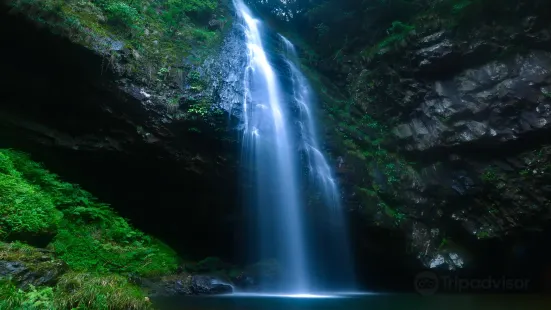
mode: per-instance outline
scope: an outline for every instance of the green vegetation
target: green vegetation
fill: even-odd
[[[118,275],[102,275],[70,272],[61,277],[56,287],[44,287],[36,288],[32,286],[26,291],[17,288],[15,284],[8,279],[0,281],[0,309],[29,310],[83,309],[90,310],[119,309],[130,309],[134,310],[151,309],[152,305],[138,288],[130,284],[126,278]]]
[[[179,73],[176,66],[180,65],[182,57],[187,57],[189,62],[197,64],[206,56],[219,41],[221,32],[226,22],[227,8],[220,5],[218,0],[74,0],[70,1],[56,0],[8,0],[12,7],[38,23],[46,25],[53,31],[63,34],[78,43],[93,49],[107,57],[107,63],[114,64],[122,56],[118,51],[127,50],[132,56],[123,63],[125,72],[135,75],[152,85],[158,85],[165,80],[155,76],[154,72],[162,72],[166,76],[176,77]],[[219,27],[215,30],[211,30],[207,27],[213,20]]]
[[[104,7],[108,17],[108,19],[112,24],[119,25],[123,27],[132,27],[136,25],[140,22],[140,17],[138,11],[133,7],[126,3],[121,1],[116,1],[118,2],[113,2],[106,5]]]
[[[205,82],[202,78],[199,72],[195,71],[190,71],[187,77],[187,79],[189,84],[192,91],[195,92],[200,92],[206,87]]]
[[[518,12],[519,4],[517,0],[368,0],[364,1],[352,0],[301,0],[291,1],[267,0],[263,1],[249,0],[252,5],[291,37],[293,42],[298,43],[306,54],[315,54],[327,61],[332,61],[341,64],[344,58],[352,59],[359,55],[367,56],[376,54],[383,49],[401,50],[407,43],[405,39],[409,34],[416,35],[429,34],[444,29],[464,31],[485,25],[490,25],[497,21],[506,21],[519,20]],[[544,11],[551,7],[543,1],[533,1],[533,5]],[[315,64],[318,60],[312,60],[310,64]]]
[[[0,280],[0,309],[12,309],[16,310],[20,309],[25,310],[55,310],[56,308],[54,304],[54,292],[53,288],[49,287],[36,288],[32,285],[28,291],[19,290],[9,279]]]
[[[387,29],[388,36],[380,42],[369,48],[360,53],[364,56],[370,57],[382,50],[388,47],[394,47],[399,44],[403,42],[406,38],[408,34],[415,30],[415,26],[405,24],[400,21],[394,21],[389,29]]]
[[[486,231],[479,231],[476,235],[478,239],[487,239],[491,237],[491,236],[490,232]]]
[[[386,214],[387,215],[393,219],[394,219],[394,223],[397,227],[398,226],[405,220],[406,216],[401,212],[397,210],[392,208],[385,203],[380,201],[379,206],[379,207],[383,208],[383,210]]]
[[[62,213],[56,209],[54,197],[41,191],[40,186],[28,181],[25,177],[24,170],[21,170],[22,165],[26,169],[24,161],[20,160],[19,154],[8,151],[0,151],[0,238],[4,238],[8,237],[12,234],[21,235],[55,233],[62,217]]]
[[[134,310],[143,309],[150,309],[152,306],[149,301],[138,288],[133,285],[124,277],[117,275],[101,275],[86,273],[79,273],[71,272],[62,276],[55,289],[54,300],[58,309],[85,309],[89,310],[118,309],[130,309]]]
[[[313,67],[328,63],[331,69],[328,73],[337,76],[334,82],[339,85],[341,95],[338,100],[325,95],[323,88],[332,82],[322,83],[321,92],[324,103],[323,109],[329,113],[327,120],[328,128],[336,128],[329,134],[335,149],[346,150],[347,168],[355,170],[351,174],[358,178],[356,192],[364,209],[372,216],[382,206],[391,205],[393,209],[399,209],[401,195],[397,190],[417,175],[412,163],[406,161],[401,155],[388,146],[397,144],[390,132],[408,118],[403,113],[411,109],[410,105],[420,102],[411,91],[404,87],[403,81],[413,77],[407,68],[411,67],[411,53],[413,48],[408,44],[445,29],[450,36],[465,39],[473,29],[480,29],[477,35],[484,36],[502,35],[494,33],[498,25],[521,24],[521,19],[528,15],[519,13],[518,1],[474,0],[344,1],[329,0],[325,1],[310,1],[309,20],[294,21],[298,23],[323,24],[323,32],[310,28],[310,33],[301,33],[303,40],[296,40],[307,53],[315,53],[321,58],[307,63]],[[498,190],[507,184],[503,181],[504,173],[499,169],[490,167],[480,174],[483,182]],[[547,3],[539,2],[526,4],[524,10],[531,6],[550,7]],[[528,169],[520,175],[537,174]],[[444,123],[453,122],[451,118],[441,118]],[[394,217],[393,212],[385,212],[389,217]],[[429,45],[416,46],[415,50]],[[513,52],[507,47],[507,53]],[[547,96],[542,88],[543,96]]]
[[[448,29],[467,30],[482,22],[486,21],[490,22],[497,19],[510,17],[514,2],[508,0],[504,1],[490,0],[422,0],[400,1],[395,2],[382,0],[384,1],[379,1],[400,10],[410,9],[410,11],[394,14],[394,16],[404,18],[392,21],[392,26],[385,31],[386,36],[382,37],[379,42],[368,46],[362,50],[361,54],[368,57],[372,56],[385,48],[390,48],[398,50],[406,44],[405,40],[410,33],[415,33],[416,28],[421,31],[427,29],[435,30],[442,29]],[[406,2],[410,4],[409,8]]]
[[[151,276],[167,274],[175,271],[178,263],[176,254],[169,248],[157,240],[135,229],[124,219],[119,216],[107,205],[98,201],[93,196],[76,185],[64,182],[22,153],[12,150],[0,149],[0,156],[0,237],[8,241],[16,239],[32,242],[34,237],[44,235],[53,237],[53,241],[48,245],[48,251],[66,263],[74,271],[63,276],[54,292],[54,301],[60,310],[84,306],[88,309],[146,309],[145,298],[137,288],[131,286],[124,277],[116,274],[134,274],[144,276]],[[44,252],[18,242],[8,244],[0,243],[0,259],[27,263],[33,272],[52,271],[58,262],[52,258],[44,260]],[[1,294],[10,296],[2,299],[5,305],[14,305],[19,303],[23,309],[55,309],[48,306],[52,296],[51,288],[33,288],[29,291],[14,290],[11,284],[2,283]]]
[[[442,238],[441,242],[438,248],[440,250],[445,248],[449,245],[450,241],[445,237],[443,238]]]
[[[408,162],[397,153],[389,150],[385,145],[391,134],[389,123],[380,121],[364,110],[359,105],[359,98],[346,99],[348,96],[342,94],[340,90],[329,81],[324,81],[322,76],[316,74],[304,67],[304,71],[308,76],[310,81],[320,96],[322,107],[326,112],[324,122],[331,125],[327,126],[327,136],[328,142],[333,144],[335,148],[343,151],[344,159],[348,167],[352,167],[356,170],[354,174],[362,177],[355,189],[365,213],[372,215],[380,211],[390,219],[394,225],[399,225],[406,220],[406,215],[399,211],[400,204],[392,199],[397,196],[397,190],[405,178],[411,173],[413,163]],[[368,87],[378,87],[374,84]],[[364,86],[370,82],[364,82]]]
[[[101,272],[129,272],[145,275],[160,273],[167,273],[175,269],[177,264],[175,254],[160,242],[134,229],[128,222],[114,213],[109,206],[98,201],[89,193],[72,184],[64,182],[22,153],[10,150],[0,150],[0,189],[2,193],[0,208],[2,228],[4,239],[15,233],[25,241],[26,233],[52,233],[56,234],[51,246],[60,257],[76,270],[91,270]]]
[[[345,101],[337,101],[326,107],[329,112],[329,116],[338,121],[338,134],[342,139],[342,149],[346,150],[347,154],[359,160],[364,161],[383,173],[388,184],[391,185],[400,181],[401,175],[406,172],[408,163],[397,155],[390,152],[382,146],[390,131],[387,126],[375,120],[366,113],[359,119],[350,111],[351,102]]]
[[[481,179],[485,182],[492,182],[497,180],[498,179],[498,175],[496,170],[494,167],[490,166],[491,167],[486,168],[483,173],[482,172]]]

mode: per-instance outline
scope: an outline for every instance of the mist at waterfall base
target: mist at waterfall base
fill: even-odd
[[[293,45],[285,38],[272,32],[263,25],[240,0],[234,0],[238,15],[242,18],[249,59],[245,72],[243,104],[242,145],[242,162],[249,172],[253,187],[247,191],[246,202],[251,220],[249,253],[251,262],[275,259],[280,267],[280,278],[262,283],[259,287],[265,291],[291,294],[313,294],[317,292],[333,290],[349,290],[353,288],[353,265],[350,254],[338,188],[330,167],[320,148],[315,123],[314,95],[299,67],[298,58]]]

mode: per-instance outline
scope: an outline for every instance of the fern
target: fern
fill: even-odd
[[[0,237],[7,237],[13,235],[24,238],[26,234],[46,234],[55,235],[52,245],[59,257],[75,270],[105,272],[129,272],[144,275],[165,274],[177,269],[177,256],[171,249],[154,239],[135,229],[123,218],[119,216],[106,204],[100,202],[93,196],[76,185],[64,182],[24,154],[11,150],[0,150]]]

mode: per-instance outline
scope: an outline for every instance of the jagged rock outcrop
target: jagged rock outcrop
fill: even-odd
[[[338,111],[338,101],[325,98],[325,109],[330,115],[328,120],[337,126],[327,129],[331,152],[339,159],[335,164],[344,188],[346,202],[349,207],[357,246],[366,254],[359,255],[367,261],[376,261],[375,255],[390,257],[392,253],[414,258],[421,264],[417,265],[406,259],[387,263],[417,268],[464,269],[481,272],[515,272],[522,266],[531,265],[528,272],[535,272],[542,260],[537,250],[545,236],[549,235],[551,193],[547,184],[551,180],[549,139],[551,110],[551,27],[546,18],[548,12],[534,12],[529,5],[545,5],[527,0],[521,4],[517,16],[506,25],[485,23],[484,19],[468,30],[454,31],[441,27],[427,26],[409,33],[393,47],[388,47],[367,58],[350,56],[340,69],[348,75],[347,85],[352,97],[346,108],[350,116]],[[490,257],[500,255],[499,263]],[[386,265],[382,258],[378,263]]]

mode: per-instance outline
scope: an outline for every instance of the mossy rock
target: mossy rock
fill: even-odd
[[[61,260],[55,259],[49,250],[35,248],[19,243],[0,243],[0,278],[11,279],[20,289],[26,289],[32,286],[39,287],[37,286],[55,285],[60,277],[68,270],[67,264]]]

